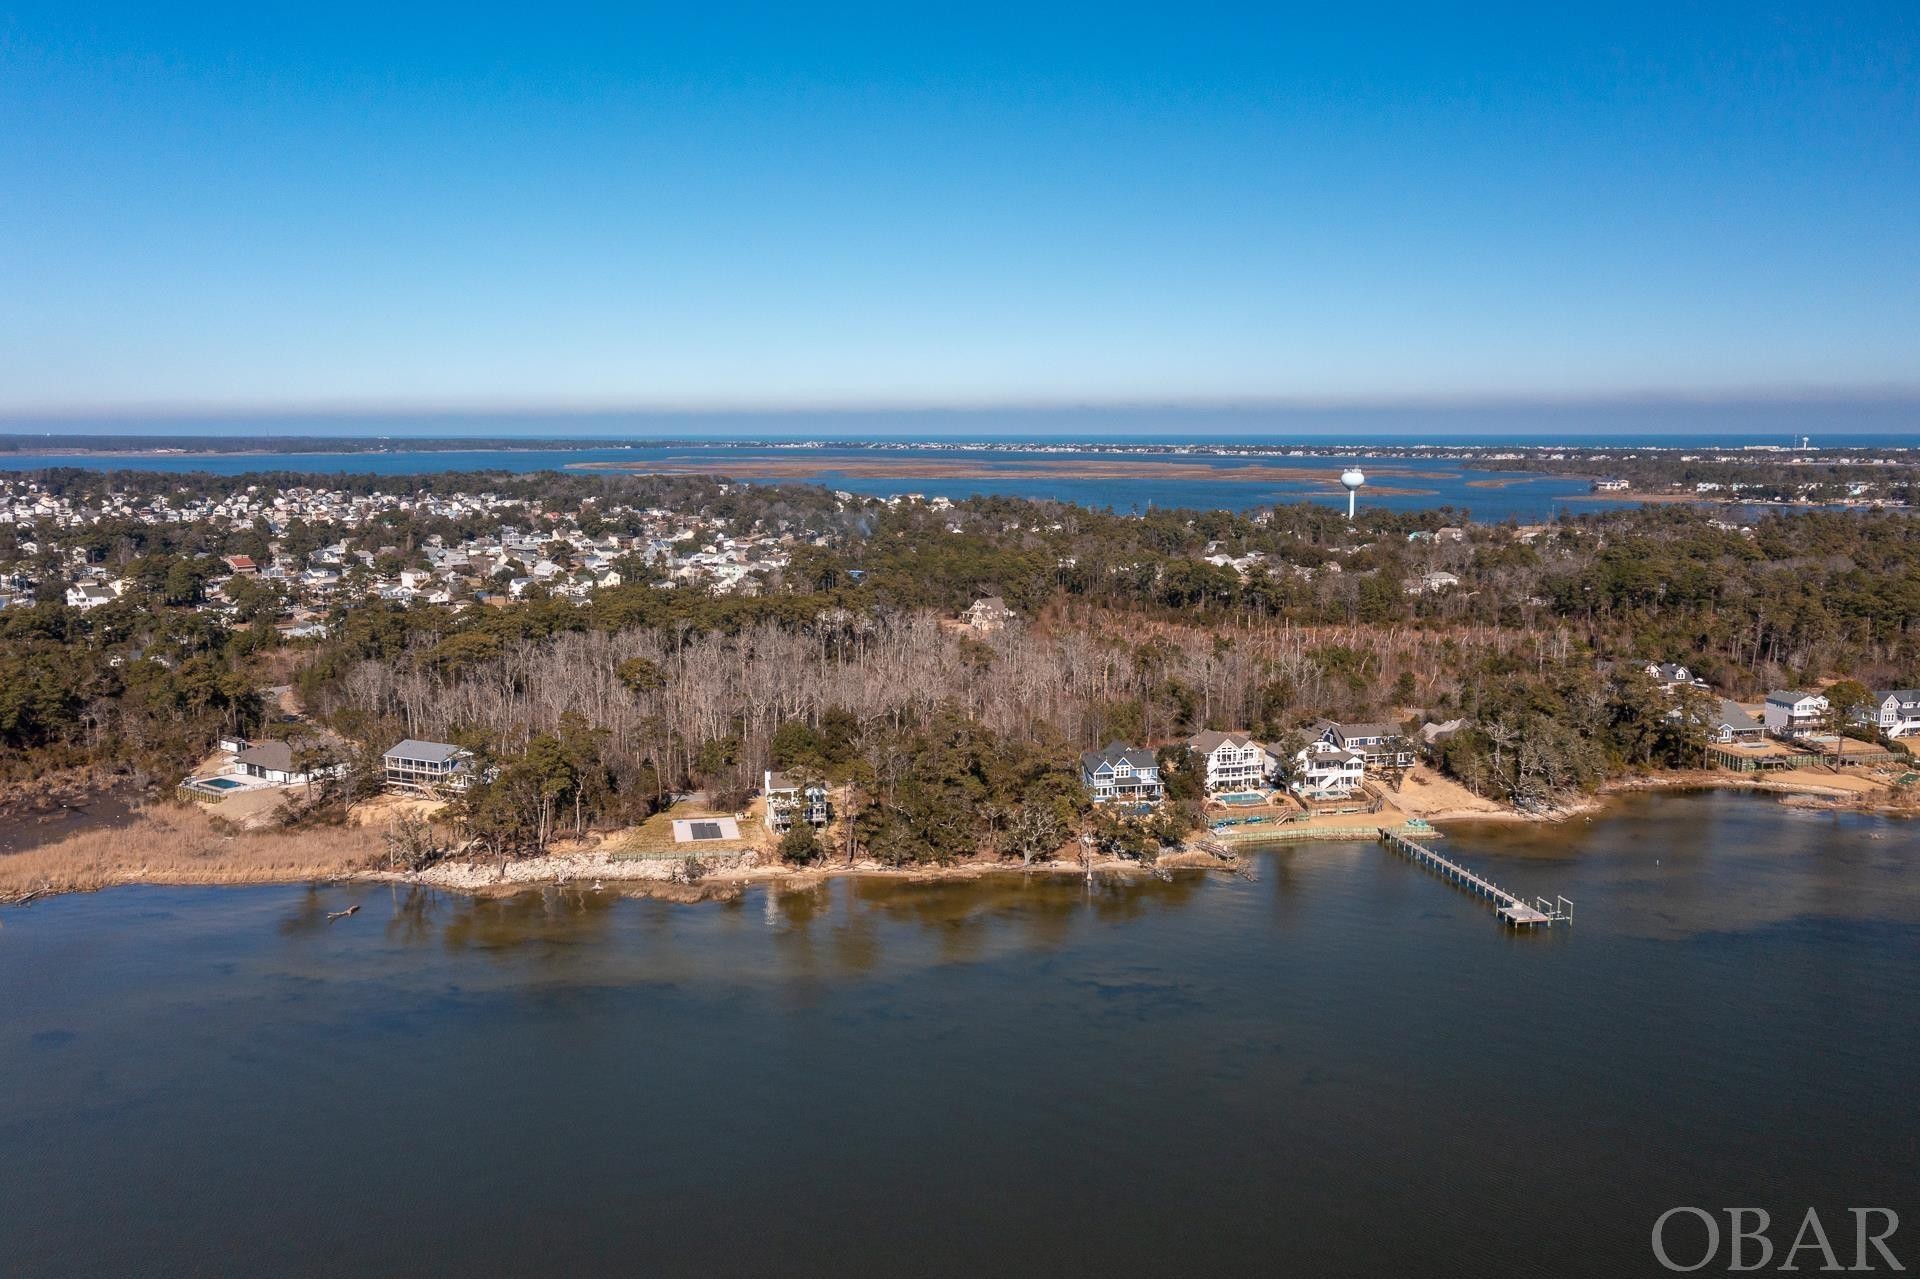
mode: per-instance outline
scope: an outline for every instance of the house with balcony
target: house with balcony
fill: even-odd
[[[1365,759],[1360,753],[1342,748],[1325,740],[1316,740],[1296,754],[1290,770],[1290,788],[1305,799],[1345,799],[1358,792],[1365,779]]]
[[[1870,720],[1884,736],[1892,739],[1920,734],[1920,689],[1902,689],[1875,692],[1867,711]]]
[[[1197,759],[1203,762],[1205,771],[1205,788],[1208,793],[1253,789],[1262,786],[1269,777],[1268,754],[1264,747],[1246,734],[1221,732],[1208,730],[1186,739],[1185,745]]]
[[[1322,721],[1314,725],[1313,731],[1318,741],[1360,755],[1368,767],[1380,769],[1413,767],[1416,757],[1415,747],[1403,738],[1398,728],[1390,723],[1340,723]]]
[[[1156,756],[1152,751],[1116,741],[1108,744],[1103,750],[1084,752],[1081,758],[1082,782],[1096,804],[1109,802],[1155,804],[1164,796],[1164,789]]]
[[[452,744],[406,739],[389,749],[383,756],[384,780],[389,787],[430,792],[446,789],[463,790],[473,779],[473,757],[471,752]]]
[[[1767,693],[1763,710],[1764,727],[1768,733],[1778,737],[1791,737],[1819,730],[1825,727],[1830,704],[1824,696],[1801,690],[1777,690]]]
[[[767,826],[774,832],[783,834],[791,829],[797,819],[817,828],[824,827],[830,819],[831,813],[828,791],[825,786],[816,783],[803,785],[800,781],[780,772],[765,771],[763,781]]]

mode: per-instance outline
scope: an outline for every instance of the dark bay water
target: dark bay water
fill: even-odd
[[[121,890],[0,912],[0,1269],[8,1273],[533,1274],[1651,1274],[1650,1223],[1671,1205],[1767,1205],[1778,1219],[1866,1204],[1902,1210],[1901,1259],[1915,1265],[1920,1122],[1911,1080],[1920,1038],[1920,830],[1885,818],[1801,814],[1760,798],[1723,793],[1635,797],[1607,818],[1550,831],[1462,829],[1446,847],[1513,889],[1574,897],[1576,926],[1530,937],[1503,932],[1483,905],[1371,844],[1300,846],[1257,856],[1257,878],[1095,883],[1005,877],[967,885],[857,882],[687,906],[567,889],[485,901],[381,886]]]
[[[720,466],[770,460],[814,464],[810,473],[792,479],[879,498],[907,492],[953,499],[991,495],[1067,501],[1102,509],[1184,508],[1245,510],[1276,503],[1310,501],[1344,507],[1345,495],[1333,482],[1348,461],[1332,457],[1272,458],[1132,454],[1138,459],[1211,464],[1226,472],[1267,464],[1324,471],[1325,483],[1157,476],[1078,479],[1032,473],[1033,467],[1116,460],[1114,454],[1016,450],[804,448],[685,444],[585,449],[408,450],[403,445],[386,452],[141,455],[0,453],[0,471],[68,467],[236,474],[262,471],[402,475],[478,470],[530,473],[593,463],[635,464],[690,460]],[[1362,490],[1362,504],[1399,511],[1451,506],[1485,522],[1546,520],[1559,510],[1590,511],[1634,502],[1590,499],[1588,480],[1543,475],[1468,470],[1456,462],[1381,454],[1351,455],[1374,476],[1375,489]],[[839,467],[873,461],[937,465],[976,464],[992,473],[968,478],[850,475]]]

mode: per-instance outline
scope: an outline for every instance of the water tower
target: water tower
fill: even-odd
[[[1365,476],[1357,465],[1346,469],[1340,476],[1340,481],[1349,493],[1349,521],[1355,517],[1355,504],[1357,492],[1365,482]]]

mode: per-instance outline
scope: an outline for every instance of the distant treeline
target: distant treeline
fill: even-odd
[[[0,434],[0,453],[134,453],[142,455],[192,453],[225,454],[248,453],[337,453],[342,454],[453,451],[538,451],[712,445],[716,441],[674,440],[479,438],[452,437],[238,436],[192,436],[140,434],[108,435],[90,434]]]

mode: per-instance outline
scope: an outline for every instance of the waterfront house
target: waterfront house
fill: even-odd
[[[1920,733],[1920,689],[1882,690],[1873,694],[1873,701],[1867,709],[1871,721],[1883,735],[1889,738],[1899,738]]]
[[[816,783],[803,786],[799,781],[779,772],[765,771],[763,781],[767,825],[773,831],[783,834],[790,830],[796,817],[817,828],[826,825],[831,815],[827,788]]]
[[[1318,741],[1360,755],[1369,768],[1410,768],[1415,761],[1415,750],[1402,737],[1396,727],[1387,723],[1339,723],[1321,721],[1312,728]]]
[[[473,760],[472,753],[452,744],[406,739],[389,749],[383,756],[384,778],[388,786],[412,790],[461,789],[471,781]]]
[[[1711,741],[1718,744],[1757,743],[1763,740],[1766,732],[1765,725],[1753,718],[1746,710],[1730,699],[1720,698],[1715,715],[1708,722],[1708,734]]]
[[[1164,793],[1157,760],[1153,752],[1116,741],[1108,744],[1103,750],[1084,752],[1081,758],[1082,782],[1095,802],[1157,803]]]
[[[1229,733],[1209,730],[1193,735],[1184,743],[1197,759],[1203,761],[1205,770],[1205,788],[1209,793],[1260,787],[1266,780],[1269,772],[1267,750],[1245,733]]]
[[[1820,729],[1824,726],[1829,707],[1827,699],[1821,695],[1799,690],[1776,690],[1767,694],[1763,710],[1763,720],[1766,731],[1776,736],[1791,736]]]
[[[345,772],[346,764],[338,762],[319,763],[319,759],[330,759],[329,744],[318,739],[263,740],[248,744],[234,754],[235,772],[271,783],[288,785],[305,784],[321,778],[338,776]]]
[[[1291,788],[1302,797],[1316,799],[1339,799],[1349,797],[1359,790],[1365,779],[1365,758],[1357,752],[1345,749],[1324,740],[1317,740],[1304,747],[1296,756],[1291,772]]]
[[[1620,478],[1604,478],[1593,481],[1591,488],[1593,492],[1615,492],[1628,490],[1631,486],[1630,481]]]

